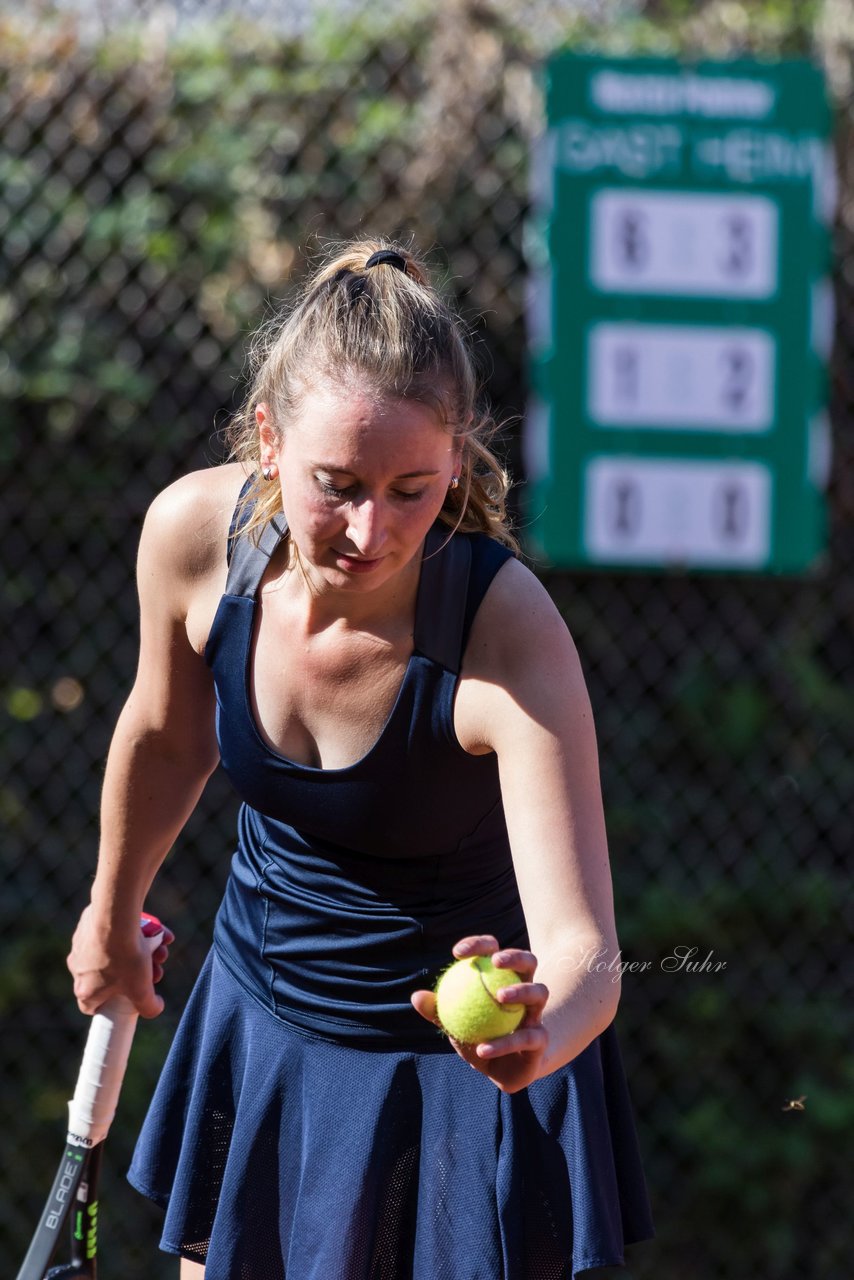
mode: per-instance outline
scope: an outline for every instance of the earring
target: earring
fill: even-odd
[[[263,467],[262,474],[265,481],[269,482],[273,479],[274,473],[274,468],[270,465]]]
[[[449,488],[452,490],[456,490],[459,486],[459,475],[453,475],[450,481]]]

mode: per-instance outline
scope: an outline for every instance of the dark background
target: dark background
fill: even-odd
[[[73,1003],[63,957],[94,868],[100,781],[111,729],[134,675],[137,635],[134,560],[141,518],[154,493],[179,474],[222,457],[221,428],[239,401],[246,339],[272,306],[287,298],[311,254],[328,241],[365,232],[414,237],[429,252],[443,287],[472,323],[493,404],[508,423],[504,446],[520,481],[518,438],[524,395],[524,230],[529,143],[542,125],[536,66],[547,45],[727,55],[810,53],[827,66],[837,111],[841,189],[836,241],[838,319],[830,404],[835,438],[829,553],[803,578],[542,572],[582,651],[597,719],[623,957],[649,966],[626,978],[618,1024],[635,1100],[660,1239],[632,1268],[639,1280],[849,1280],[850,1149],[854,1135],[849,849],[852,842],[854,449],[849,418],[853,361],[848,153],[851,52],[830,4],[627,4],[622,19],[573,16],[569,6],[527,4],[537,21],[513,21],[506,7],[452,0],[434,17],[321,19],[294,36],[251,21],[128,25],[0,9],[0,465],[3,471],[0,712],[2,860],[0,999],[3,1193],[0,1252],[17,1266],[50,1181],[86,1026]],[[159,1214],[122,1183],[135,1131],[185,997],[203,958],[233,845],[235,802],[218,774],[168,860],[149,905],[178,932],[162,1020],[141,1026],[108,1154],[102,1230],[106,1275],[173,1274],[155,1250]],[[662,963],[680,947],[726,967],[694,974]],[[805,1094],[803,1112],[783,1107]]]

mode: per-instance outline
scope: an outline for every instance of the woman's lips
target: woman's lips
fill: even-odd
[[[350,572],[359,573],[368,573],[382,563],[383,557],[371,559],[366,559],[355,557],[336,551],[335,553],[340,566]]]

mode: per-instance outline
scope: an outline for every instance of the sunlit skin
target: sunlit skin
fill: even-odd
[[[418,550],[442,507],[452,476],[459,473],[461,459],[460,440],[439,419],[433,408],[411,399],[379,399],[356,386],[326,386],[306,394],[299,412],[279,434],[268,407],[262,404],[256,410],[261,449],[261,463],[280,485],[292,543],[312,594],[349,615],[378,614],[390,608],[418,582]],[[356,594],[358,599],[342,604],[341,596]]]

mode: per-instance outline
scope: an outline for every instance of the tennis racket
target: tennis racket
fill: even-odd
[[[64,1150],[52,1188],[16,1280],[69,1280],[73,1277],[95,1280],[97,1268],[98,1183],[104,1142],[113,1120],[138,1017],[135,1007],[127,997],[117,996],[108,1001],[93,1015],[73,1099],[69,1104],[69,1125]],[[143,914],[140,927],[150,950],[153,954],[163,937],[163,926],[156,918]],[[71,1262],[47,1270],[56,1251],[60,1234],[70,1222]]]

